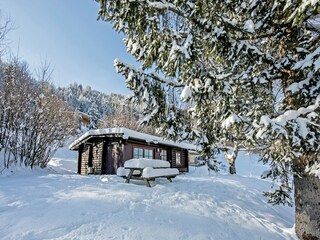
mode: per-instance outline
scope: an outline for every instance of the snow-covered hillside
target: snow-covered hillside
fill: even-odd
[[[64,159],[62,151],[50,163],[49,169],[45,170],[36,169],[32,172],[25,170],[16,171],[12,174],[0,175],[0,233],[1,239],[126,239],[134,240],[147,239],[236,239],[296,239],[294,232],[294,208],[279,206],[271,206],[260,193],[270,189],[270,182],[258,179],[259,171],[263,171],[265,167],[256,162],[256,157],[242,154],[238,160],[238,176],[231,176],[225,173],[208,173],[206,167],[192,168],[189,173],[176,177],[171,184],[165,179],[156,180],[152,188],[148,188],[141,182],[124,183],[123,179],[116,176],[82,176],[75,174],[76,164],[76,156],[69,155]]]

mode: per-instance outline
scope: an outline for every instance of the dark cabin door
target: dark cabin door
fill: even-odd
[[[109,143],[105,143],[104,146],[103,167],[105,169],[103,170],[105,174],[114,174],[113,164],[112,153],[112,145]]]
[[[117,170],[118,167],[123,166],[123,145],[119,144],[118,142],[114,142],[110,143],[111,142],[105,142],[103,148],[103,162],[102,166],[104,174],[116,174]]]

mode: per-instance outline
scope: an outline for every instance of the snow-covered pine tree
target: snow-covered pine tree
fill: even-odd
[[[96,103],[92,103],[91,105],[90,103],[90,106],[88,110],[88,115],[90,116],[90,120],[88,128],[91,129],[97,129],[98,125],[98,121],[100,118],[99,110]]]
[[[87,114],[91,116],[91,122],[89,128],[96,128],[99,121],[106,116],[114,113],[115,109],[114,103],[119,102],[125,103],[125,96],[118,94],[113,94],[115,93],[108,94],[92,89],[88,86],[84,87],[80,84],[74,83],[66,87],[62,87],[58,88],[58,92],[60,96],[64,98],[71,106],[79,111]]]
[[[271,193],[271,197],[279,202],[290,201],[288,177],[281,177],[293,168],[294,175],[296,216],[296,233],[300,239],[320,239],[320,192],[320,162],[319,158],[320,144],[320,120],[319,116],[320,94],[320,46],[319,35],[315,33],[311,22],[318,16],[320,9],[318,0],[249,0],[245,1],[233,0],[218,0],[214,1],[200,0],[158,0],[100,0],[99,19],[112,22],[114,29],[127,35],[125,42],[128,51],[143,65],[140,70],[115,59],[115,66],[118,72],[125,76],[127,86],[133,91],[135,100],[143,102],[145,120],[161,128],[170,136],[179,139],[197,139],[207,152],[215,144],[233,134],[231,129],[236,129],[247,143],[263,146],[265,150],[264,161],[271,161],[274,177],[279,176],[282,181],[281,191]],[[187,110],[176,108],[168,92],[181,93],[181,99],[192,107]]]

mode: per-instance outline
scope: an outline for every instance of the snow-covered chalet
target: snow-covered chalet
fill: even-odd
[[[142,158],[159,159],[169,161],[171,167],[178,168],[180,172],[187,172],[188,170],[189,157],[188,150],[194,151],[196,148],[194,145],[186,143],[177,143],[169,140],[165,140],[160,137],[142,133],[125,128],[107,128],[105,129],[101,129],[91,130],[87,132],[71,144],[69,150],[78,150],[78,174],[115,174],[118,167],[122,167],[125,161],[134,158]]]

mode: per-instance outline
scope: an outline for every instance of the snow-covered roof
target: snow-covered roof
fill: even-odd
[[[145,141],[146,143],[150,143],[168,145],[185,149],[194,150],[198,149],[195,145],[183,142],[176,142],[169,140],[164,139],[164,138],[152,135],[139,132],[130,129],[124,128],[120,127],[122,128],[111,128],[99,129],[91,130],[82,135],[82,136],[73,142],[69,147],[70,150],[74,150],[84,141],[89,139],[93,137],[111,135],[118,135],[122,137],[124,139],[133,139]]]

